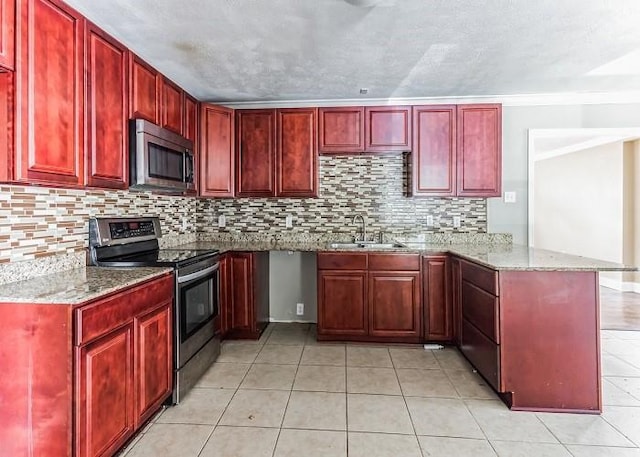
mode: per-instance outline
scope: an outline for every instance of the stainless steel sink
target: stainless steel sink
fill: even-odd
[[[350,242],[333,242],[329,244],[329,248],[334,249],[367,249],[371,250],[382,249],[387,249],[402,248],[407,246],[400,243],[386,243],[364,242],[358,242],[354,243]]]

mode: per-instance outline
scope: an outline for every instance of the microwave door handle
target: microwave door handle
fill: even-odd
[[[185,171],[184,182],[187,183],[193,183],[193,159],[191,155],[185,152],[184,157],[184,167]]]

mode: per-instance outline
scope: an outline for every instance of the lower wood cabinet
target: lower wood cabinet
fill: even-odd
[[[448,255],[431,255],[423,257],[423,288],[424,340],[431,341],[451,342],[454,338],[454,320],[452,304],[450,272],[450,264]]]
[[[258,339],[268,324],[269,318],[269,252],[230,252],[225,254],[227,264],[222,273],[225,277],[221,280],[227,283],[222,287],[226,292],[224,296],[223,313],[226,317],[225,324],[226,337],[235,338]]]
[[[131,436],[135,429],[134,390],[134,337],[133,324],[130,323],[76,350],[78,362],[78,375],[76,382],[80,402],[76,406],[77,415],[76,452],[77,457],[111,455]]]
[[[368,335],[367,275],[364,271],[320,271],[318,278],[318,334],[338,336]]]
[[[579,412],[595,413],[602,410],[599,357],[598,284],[597,271],[498,271],[464,260],[457,260],[460,264],[461,284],[460,292],[461,310],[460,350],[511,408],[517,410]]]
[[[318,340],[342,340],[416,342],[421,341],[420,271],[419,256],[415,254],[353,253],[321,252],[318,257]]]
[[[152,415],[171,394],[173,374],[172,311],[174,281],[172,273],[93,301],[78,305],[13,303],[0,303],[0,349],[0,360],[4,376],[0,389],[3,410],[0,416],[0,455],[15,456],[31,455],[44,456],[106,457],[114,455]]]

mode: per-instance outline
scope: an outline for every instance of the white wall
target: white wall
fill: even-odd
[[[618,142],[535,162],[534,183],[534,238],[536,247],[615,262],[623,263],[623,142]]]
[[[503,191],[517,191],[517,203],[505,203],[499,198],[488,199],[488,232],[513,233],[515,243],[527,244],[528,213],[527,209],[528,159],[528,129],[564,128],[607,128],[640,127],[640,103],[628,104],[569,105],[539,106],[503,106]]]
[[[270,320],[275,321],[317,322],[317,280],[316,253],[307,252],[270,251]],[[304,303],[304,314],[300,316],[296,315],[296,303]]]

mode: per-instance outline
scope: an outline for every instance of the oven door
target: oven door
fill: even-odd
[[[176,345],[178,369],[185,365],[187,361],[197,353],[214,335],[214,318],[219,314],[219,261],[214,262],[197,271],[185,274],[178,272],[177,281],[176,308]]]

